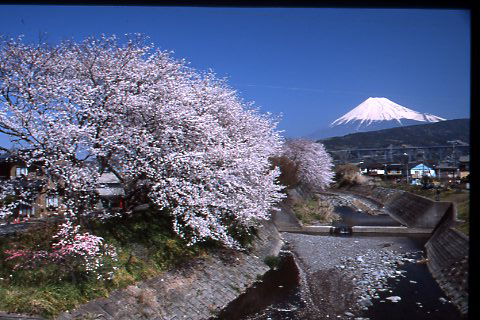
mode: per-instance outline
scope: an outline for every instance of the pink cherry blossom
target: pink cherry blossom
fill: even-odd
[[[65,42],[53,47],[43,44],[33,45],[23,43],[21,39],[6,39],[0,46],[0,131],[9,135],[14,143],[15,153],[29,164],[41,163],[50,189],[62,193],[64,214],[74,217],[90,216],[98,200],[97,189],[99,178],[106,169],[112,172],[119,178],[125,190],[125,214],[134,214],[133,208],[147,202],[159,212],[173,217],[173,229],[192,244],[207,239],[217,240],[231,247],[239,247],[229,230],[232,225],[245,229],[269,218],[272,207],[284,197],[281,185],[277,184],[278,169],[271,169],[268,158],[281,152],[283,140],[276,128],[277,122],[270,114],[262,114],[250,104],[243,102],[235,91],[211,72],[200,73],[188,67],[184,61],[176,61],[167,53],[158,50],[135,35],[121,43],[115,36],[90,38],[78,43]],[[101,216],[108,217],[110,212],[104,211]]]

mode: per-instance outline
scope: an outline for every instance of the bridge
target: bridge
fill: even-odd
[[[379,148],[362,148],[354,149],[328,150],[334,159],[334,160],[349,161],[363,160],[369,158],[376,160],[388,161],[392,162],[396,161],[403,162],[407,161],[409,162],[423,160],[441,161],[448,157],[452,157],[452,160],[464,155],[468,155],[470,151],[470,144],[451,144],[453,145],[433,146],[410,146]]]

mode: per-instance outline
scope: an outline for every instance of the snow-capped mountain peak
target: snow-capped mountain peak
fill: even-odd
[[[410,120],[424,122],[435,122],[447,120],[431,114],[424,113],[420,113],[411,109],[402,106],[386,98],[370,97],[359,105],[344,115],[333,122],[330,127],[351,123],[357,123],[358,127],[363,126],[367,126],[374,122],[395,121],[402,125],[402,120]]]

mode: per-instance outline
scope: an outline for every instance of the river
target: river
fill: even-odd
[[[327,235],[323,236],[303,234],[283,233],[283,237],[286,242],[278,269],[269,271],[253,286],[226,307],[215,319],[232,320],[270,319],[274,320],[299,319],[311,320],[318,319],[410,319],[427,319],[450,320],[462,319],[461,314],[445,295],[431,275],[425,263],[421,263],[425,256],[424,245],[429,238],[423,235],[391,236]],[[335,227],[362,225],[400,225],[387,215],[373,216],[356,211],[348,207],[336,207],[335,210],[343,219],[335,223]]]

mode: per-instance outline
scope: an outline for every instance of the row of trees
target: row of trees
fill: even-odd
[[[40,163],[50,190],[61,190],[69,219],[75,221],[90,214],[94,208],[99,177],[108,170],[119,178],[126,190],[125,214],[132,214],[134,206],[148,202],[160,212],[172,216],[174,230],[191,243],[212,239],[231,247],[239,247],[232,228],[246,231],[260,220],[267,219],[273,206],[285,196],[278,181],[282,161],[293,162],[299,180],[314,188],[323,188],[332,181],[331,160],[322,145],[311,142],[291,141],[285,143],[276,128],[277,122],[270,114],[263,114],[239,98],[235,91],[211,72],[200,73],[188,67],[185,61],[174,60],[168,53],[156,49],[140,36],[129,37],[124,41],[104,36],[99,38],[90,38],[78,43],[67,41],[56,46],[24,44],[21,39],[2,39],[0,51],[0,131],[12,138],[13,153],[29,165]],[[9,209],[2,211],[4,216],[13,211],[11,203]]]

